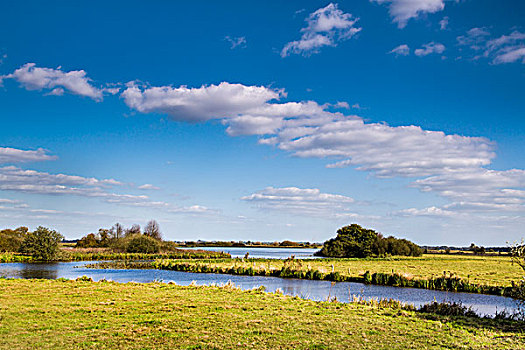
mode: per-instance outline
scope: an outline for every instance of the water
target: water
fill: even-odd
[[[269,293],[280,289],[286,294],[319,301],[335,297],[342,302],[349,302],[354,294],[368,299],[373,298],[379,299],[390,298],[418,306],[434,301],[442,302],[446,301],[459,302],[471,307],[480,315],[494,315],[496,311],[506,310],[512,312],[516,311],[518,305],[516,300],[504,297],[478,294],[446,292],[420,289],[367,285],[359,283],[347,282],[334,283],[327,281],[323,281],[292,279],[283,279],[274,277],[246,276],[195,273],[161,270],[108,269],[106,270],[90,269],[83,267],[88,263],[97,262],[68,262],[64,263],[29,264],[25,263],[0,263],[0,276],[15,278],[35,278],[54,279],[61,278],[74,279],[85,275],[96,281],[103,279],[124,283],[129,282],[150,282],[155,281],[174,282],[180,285],[188,285],[193,281],[200,285],[218,284],[232,282],[242,289],[250,289],[264,286]]]
[[[293,255],[298,259],[306,259],[319,258],[312,255],[320,249],[300,248],[272,248],[234,247],[196,247],[194,248],[184,248],[187,249],[202,250],[223,252],[231,254],[232,258],[240,257],[240,258],[244,257],[247,252],[251,258],[286,259]]]

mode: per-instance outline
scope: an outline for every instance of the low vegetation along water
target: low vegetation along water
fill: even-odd
[[[229,275],[223,274],[195,273],[150,269],[91,269],[85,267],[86,262],[62,262],[60,263],[8,263],[0,264],[0,276],[27,279],[35,278],[46,279],[56,279],[60,278],[75,279],[82,276],[87,276],[96,281],[105,279],[123,283],[128,282],[150,282],[154,281],[173,282],[182,285],[188,285],[195,281],[198,285],[225,284],[230,281],[240,288],[245,290],[264,286],[267,291],[273,292],[279,290],[286,294],[314,300],[327,300],[335,298],[340,301],[345,302],[352,301],[355,297],[383,299],[395,299],[402,302],[418,306],[435,301],[461,302],[464,306],[469,306],[479,314],[484,315],[493,315],[498,311],[506,310],[512,312],[516,311],[518,304],[514,299],[497,296],[466,293],[458,293],[409,288],[401,288],[385,286],[366,285],[361,283],[345,282],[334,283],[329,281],[290,279],[285,279],[274,277]]]

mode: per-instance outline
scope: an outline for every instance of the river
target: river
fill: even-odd
[[[154,281],[171,282],[181,285],[188,285],[194,281],[199,285],[218,284],[232,282],[242,289],[250,289],[264,286],[268,292],[273,292],[279,289],[285,294],[320,301],[335,297],[338,301],[347,302],[352,299],[354,295],[368,299],[373,298],[378,299],[389,298],[417,306],[434,301],[443,302],[461,302],[464,306],[469,306],[480,315],[494,315],[496,311],[506,310],[512,312],[517,310],[518,305],[517,301],[511,298],[489,295],[437,291],[421,289],[368,285],[350,282],[333,283],[328,281],[286,279],[271,277],[226,275],[222,274],[194,273],[149,269],[145,270],[131,269],[90,269],[83,266],[96,262],[64,262],[60,263],[0,263],[0,276],[11,278],[35,278],[54,279],[61,278],[74,279],[85,275],[96,281],[103,279],[124,283],[129,282],[150,282]]]

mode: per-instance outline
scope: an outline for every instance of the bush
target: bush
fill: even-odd
[[[62,235],[55,231],[39,226],[35,231],[26,235],[21,245],[20,250],[21,254],[31,255],[35,260],[42,261],[50,261],[55,259],[59,251],[58,244],[63,239]]]
[[[18,252],[25,237],[27,235],[28,229],[27,227],[20,227],[14,230],[10,229],[0,230],[0,252]]]
[[[160,250],[160,245],[159,241],[151,237],[143,235],[136,235],[131,237],[127,241],[126,248],[126,252],[131,253],[158,253]]]
[[[337,237],[329,240],[325,242],[322,249],[314,254],[319,256],[343,258],[364,258],[372,256],[400,255],[409,256],[421,256],[422,252],[421,248],[412,242],[405,239],[398,239],[392,236],[385,238],[380,234],[370,229],[366,229],[356,224],[352,224],[341,228],[337,232]]]
[[[443,302],[441,303],[435,302],[423,305],[418,311],[427,313],[431,313],[446,316],[458,316],[475,317],[479,316],[469,307],[464,306],[459,302]]]

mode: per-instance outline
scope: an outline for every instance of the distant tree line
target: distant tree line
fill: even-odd
[[[357,224],[342,227],[338,230],[335,238],[326,241],[321,250],[314,255],[327,257],[350,258],[382,257],[391,255],[412,256],[422,256],[422,250],[419,246],[409,240],[396,238],[392,236],[386,238],[381,234],[373,230],[364,228]]]
[[[297,242],[285,240],[281,242],[276,241],[274,242],[248,241],[191,241],[181,242],[184,246],[189,247],[285,247],[308,248],[314,248],[319,246],[319,244],[307,242]]]

